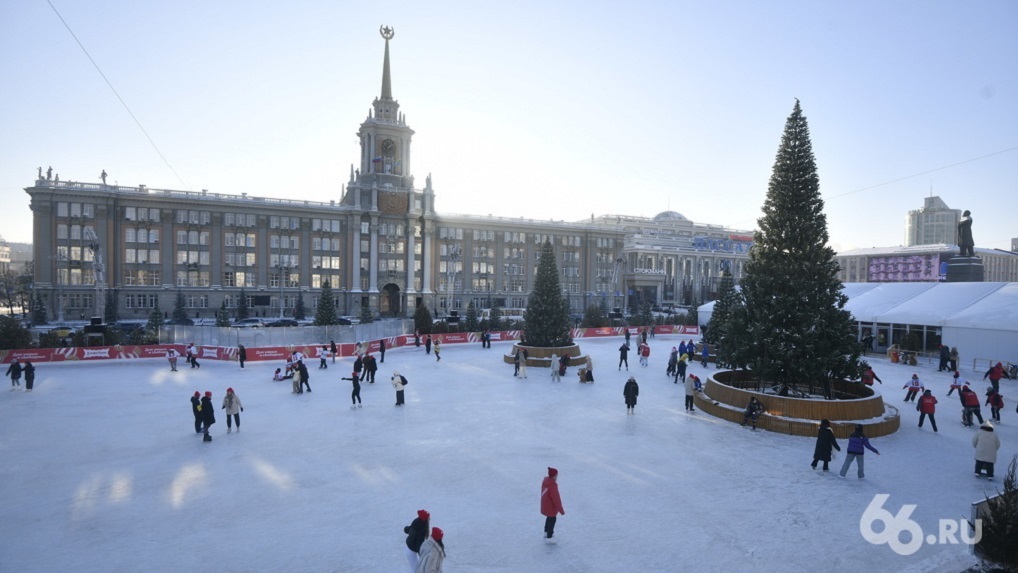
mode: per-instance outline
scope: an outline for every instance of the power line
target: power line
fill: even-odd
[[[88,58],[92,64],[141,131],[159,156],[186,190],[191,190],[190,186],[183,180],[164,155],[149,134],[124,100],[76,35],[50,0],[47,0],[47,2],[73,38]]]

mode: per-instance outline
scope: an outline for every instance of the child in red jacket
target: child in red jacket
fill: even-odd
[[[938,432],[935,420],[935,407],[937,403],[937,399],[932,394],[931,390],[925,390],[917,405],[917,409],[920,413],[920,417],[918,426],[922,429],[925,418],[928,416],[934,432]]]

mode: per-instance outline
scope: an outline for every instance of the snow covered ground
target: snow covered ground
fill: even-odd
[[[321,371],[310,361],[312,394],[291,395],[290,383],[269,381],[276,364],[204,362],[202,369],[170,372],[164,360],[39,364],[35,392],[0,392],[0,571],[225,571],[405,571],[402,530],[422,507],[432,512],[432,524],[445,530],[448,572],[604,572],[705,570],[960,571],[975,561],[965,545],[925,545],[909,557],[863,540],[859,519],[876,494],[890,494],[884,507],[894,515],[904,504],[917,504],[911,518],[928,534],[937,532],[939,520],[969,517],[971,503],[996,490],[1018,445],[1017,383],[1004,380],[1005,404],[996,482],[973,477],[972,429],[961,426],[957,398],[945,397],[950,377],[932,365],[909,367],[871,358],[890,403],[901,406],[904,383],[915,371],[939,399],[939,433],[917,428],[918,412],[903,406],[900,432],[872,440],[882,455],[866,454],[866,480],[810,470],[814,440],[745,429],[683,408],[683,390],[664,376],[665,358],[678,336],[652,338],[650,368],[641,368],[632,353],[630,371],[641,385],[636,415],[626,415],[621,389],[627,374],[616,370],[619,337],[579,341],[594,360],[596,384],[577,384],[573,367],[561,383],[551,383],[548,369],[529,368],[529,379],[516,379],[501,358],[509,343],[444,346],[441,363],[413,348],[389,350],[375,385],[364,384],[362,409],[350,410],[349,358]],[[544,544],[538,494],[547,466],[556,466],[566,515],[557,520],[558,545]],[[218,414],[211,444],[194,433],[189,397],[195,391],[212,390]],[[242,431],[228,435],[220,404],[228,386],[243,400]],[[389,377],[394,369],[408,377],[407,404],[397,409]],[[985,389],[981,373],[966,373],[981,395]]]

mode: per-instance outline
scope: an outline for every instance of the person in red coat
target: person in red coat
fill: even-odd
[[[1004,407],[1004,403],[1002,395],[991,387],[989,387],[986,394],[987,398],[985,405],[990,406],[991,414],[991,419],[994,421],[1000,422],[1000,412]]]
[[[935,412],[937,400],[932,394],[931,390],[925,390],[917,405],[917,409],[920,413],[920,417],[918,426],[922,429],[925,418],[928,416],[934,432],[938,432],[935,420]]]
[[[541,507],[541,513],[546,517],[544,529],[547,543],[554,543],[553,537],[555,524],[559,514],[563,515],[565,514],[560,497],[557,482],[558,470],[549,466],[547,475],[542,482],[540,503]]]

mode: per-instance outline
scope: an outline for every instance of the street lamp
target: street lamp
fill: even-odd
[[[446,314],[449,315],[452,307],[452,301],[455,282],[456,270],[456,263],[460,255],[460,251],[459,246],[454,244],[450,246],[448,253],[447,270],[446,301]]]
[[[57,255],[50,256],[49,259],[56,261],[56,270],[57,298],[57,312],[58,310],[57,323],[64,323],[64,313],[62,291],[62,284],[60,272],[60,262],[67,262],[67,256],[63,253],[58,251]]]

